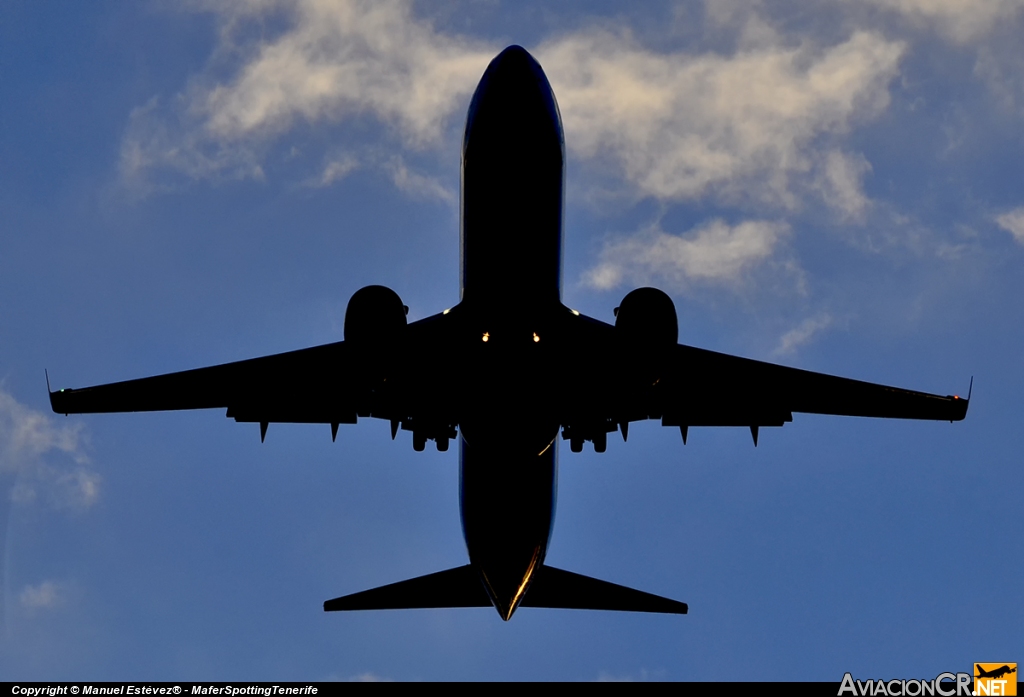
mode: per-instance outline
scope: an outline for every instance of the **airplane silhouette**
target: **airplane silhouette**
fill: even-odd
[[[991,671],[986,671],[976,664],[977,673],[976,678],[990,678],[997,679],[1002,677],[1005,675],[1016,672],[1016,667],[1012,668],[1008,665],[1004,665]]]
[[[583,315],[561,303],[564,141],[558,106],[542,67],[522,47],[510,46],[489,63],[469,106],[462,151],[461,242],[461,301],[439,314],[407,324],[407,309],[394,291],[378,285],[359,289],[348,302],[342,342],[222,365],[92,387],[49,392],[53,411],[62,414],[220,408],[237,421],[259,423],[262,440],[270,422],[330,423],[333,439],[339,427],[367,416],[390,421],[393,439],[399,430],[411,431],[414,450],[422,451],[430,439],[444,452],[453,438],[459,438],[461,521],[470,564],[327,601],[324,610],[492,606],[507,621],[519,606],[687,613],[687,604],[550,567],[544,563],[553,523],[559,432],[576,453],[589,441],[597,452],[605,452],[608,433],[619,431],[626,440],[629,423],[653,418],[680,429],[684,445],[691,426],[749,427],[756,447],[760,428],[783,426],[794,412],[957,421],[965,417],[970,399],[910,391],[760,362],[678,344],[677,313],[670,297],[658,289],[641,287],[627,294],[616,309],[614,326]]]

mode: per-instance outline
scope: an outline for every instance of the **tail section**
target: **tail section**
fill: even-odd
[[[475,569],[470,565],[466,565],[329,600],[324,603],[324,611],[330,611],[472,607],[488,607],[492,605]]]
[[[323,603],[325,611],[474,607],[487,607],[492,605],[478,574],[471,564],[336,598]],[[685,603],[544,565],[540,568],[519,607],[623,611],[675,614],[686,614],[688,609]]]
[[[541,568],[520,605],[524,607],[620,611],[676,614],[688,614],[688,605],[671,599],[545,565]]]

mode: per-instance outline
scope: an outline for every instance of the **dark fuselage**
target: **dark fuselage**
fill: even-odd
[[[563,132],[555,98],[540,65],[524,50],[514,45],[493,59],[474,94],[467,119],[462,158],[461,264],[461,302],[458,308],[469,330],[469,383],[480,386],[477,406],[462,418],[460,445],[460,496],[463,530],[471,563],[478,571],[494,605],[505,620],[511,616],[544,559],[554,517],[559,423],[545,401],[563,316],[569,312],[560,301],[564,164]]]

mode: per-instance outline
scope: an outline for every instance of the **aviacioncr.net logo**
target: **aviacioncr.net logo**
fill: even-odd
[[[994,695],[1003,696],[1015,696],[1017,692],[1017,663],[974,663],[974,670],[975,688],[973,694],[979,697],[986,697]]]
[[[837,696],[850,695],[857,697],[872,697],[879,696],[902,697],[972,697],[971,681],[972,677],[970,673],[959,673],[943,672],[932,680],[914,679],[868,680],[855,680],[848,671],[844,676]]]

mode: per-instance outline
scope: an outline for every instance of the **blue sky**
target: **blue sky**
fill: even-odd
[[[0,8],[0,514],[3,527],[0,674],[4,679],[811,679],[927,677],[982,661],[1022,660],[1022,467],[1024,155],[1024,1],[910,0],[647,3],[641,11],[607,3],[236,2],[7,4]],[[677,302],[682,343],[913,389],[963,395],[973,374],[975,399],[963,423],[907,423],[797,415],[792,425],[764,431],[755,450],[745,429],[694,429],[685,448],[677,431],[640,423],[602,455],[563,452],[550,564],[687,601],[686,618],[523,609],[506,625],[490,609],[325,615],[323,599],[465,563],[458,513],[456,451],[413,453],[407,433],[391,442],[386,424],[367,420],[331,438],[326,426],[274,425],[261,446],[257,427],[208,412],[61,417],[49,414],[42,369],[56,386],[81,386],[213,364],[339,340],[349,295],[367,283],[390,285],[419,319],[458,301],[458,146],[469,98],[489,59],[509,43],[521,43],[542,62],[560,102],[568,150],[564,301],[607,322],[623,294],[642,284],[663,287]]]

